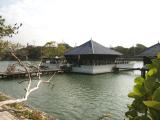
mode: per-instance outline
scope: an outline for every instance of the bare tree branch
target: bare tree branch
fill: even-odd
[[[27,67],[27,65],[26,65],[14,54],[14,50],[12,48],[11,51],[11,55],[18,61],[19,65],[25,69],[25,72],[27,72],[29,80],[28,85],[25,89],[26,92],[24,97],[19,99],[14,99],[2,101],[0,103],[0,107],[7,104],[18,103],[22,102],[27,100],[29,95],[34,91],[38,89],[41,83],[49,83],[52,78],[54,77],[56,73],[53,74],[50,78],[51,79],[46,80],[47,81],[41,80],[40,63],[37,68],[37,72],[38,80],[39,80],[36,85],[35,87],[31,88],[32,80],[31,76],[30,71]]]

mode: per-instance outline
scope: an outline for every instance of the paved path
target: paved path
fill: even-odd
[[[11,114],[7,111],[2,111],[4,112],[0,112],[0,120],[19,120],[16,118]],[[0,109],[1,110],[2,110],[1,106]]]
[[[0,112],[0,120],[19,120],[17,119],[12,115],[8,112],[6,111],[2,112]]]

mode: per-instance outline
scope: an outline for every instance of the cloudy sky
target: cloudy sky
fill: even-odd
[[[19,42],[25,45],[28,43],[36,45],[44,45],[48,41],[66,42],[72,46],[79,45],[91,39],[100,43],[108,47],[122,45],[120,46],[129,47],[137,44],[138,43],[150,46],[160,41],[160,0],[0,0],[0,14],[8,21],[6,22],[11,24],[18,23],[23,23],[23,25],[19,32],[19,34],[13,38],[15,42]]]

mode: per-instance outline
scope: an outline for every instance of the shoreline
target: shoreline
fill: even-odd
[[[57,120],[57,119],[48,115],[46,115],[48,114],[35,108],[30,107],[23,102],[21,103],[14,103],[9,105],[5,105],[1,107],[0,108],[0,112],[1,116],[5,117],[5,118],[9,117],[8,118],[7,120],[31,120],[29,119],[36,120]],[[13,98],[8,95],[4,93],[3,94],[0,90],[0,101],[2,101],[7,100]]]

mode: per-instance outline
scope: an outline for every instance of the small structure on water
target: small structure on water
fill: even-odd
[[[83,73],[92,74],[96,74],[103,73],[112,72],[113,68],[117,66],[118,64],[121,65],[125,63],[121,63],[117,61],[116,60],[116,58],[122,55],[122,54],[116,51],[103,46],[96,42],[92,40],[91,40],[87,42],[77,47],[76,47],[69,51],[64,54],[65,57],[67,61],[72,67],[72,72]],[[116,62],[118,63],[116,65],[115,61]]]
[[[60,57],[56,56],[57,57],[49,58],[42,58],[41,66],[40,64],[41,69],[54,70],[59,70],[62,65],[63,67],[63,64],[65,61],[64,57]]]
[[[141,76],[145,78],[146,71],[148,71],[148,69],[146,65],[147,64],[151,64],[152,63],[152,59],[157,58],[155,57],[159,54],[157,53],[160,53],[160,43],[158,42],[157,44],[153,45],[152,46],[148,48],[137,56],[142,57],[143,57],[143,62],[144,66],[141,70]]]

